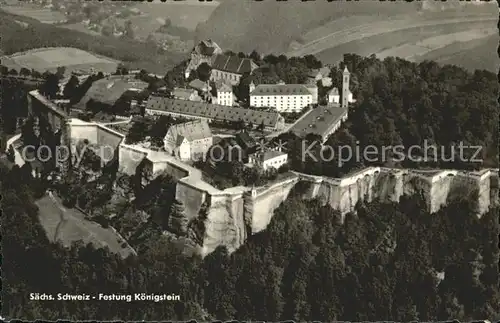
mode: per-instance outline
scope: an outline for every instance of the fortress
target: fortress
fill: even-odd
[[[204,235],[197,238],[202,241],[201,252],[204,256],[220,245],[225,245],[229,251],[234,251],[244,243],[247,237],[265,229],[271,220],[274,211],[288,196],[293,188],[300,182],[301,186],[300,195],[305,199],[312,199],[316,198],[335,209],[339,210],[343,217],[348,213],[354,211],[357,203],[363,201],[369,202],[377,199],[396,202],[404,195],[422,194],[430,212],[434,213],[456,197],[474,193],[469,197],[475,202],[477,215],[481,216],[492,206],[498,205],[498,169],[487,169],[475,172],[452,170],[427,170],[395,169],[379,167],[370,167],[343,178],[331,178],[291,172],[284,178],[261,187],[234,187],[224,190],[220,190],[203,181],[201,171],[177,160],[165,152],[155,151],[135,145],[124,144],[124,135],[99,124],[86,122],[76,119],[67,119],[49,106],[44,109],[37,108],[40,113],[45,113],[45,118],[57,124],[64,120],[66,136],[74,142],[86,139],[94,146],[112,147],[114,157],[118,159],[120,172],[127,174],[134,174],[137,167],[145,158],[152,166],[153,176],[164,172],[178,180],[176,188],[176,199],[184,204],[186,216],[191,220],[199,216],[201,208],[205,209],[206,216],[203,221],[205,226]]]

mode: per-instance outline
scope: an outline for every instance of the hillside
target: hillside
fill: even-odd
[[[41,23],[33,19],[25,17],[13,15],[0,10],[0,35],[2,35],[2,40],[0,43],[0,48],[5,55],[10,55],[14,53],[21,52],[33,49],[47,47],[72,47],[91,52],[125,62],[128,65],[133,68],[143,68],[161,73],[167,71],[184,58],[180,53],[166,51],[150,47],[141,42],[123,39],[118,39],[113,37],[93,36],[78,31],[61,28],[51,25]]]
[[[197,39],[211,38],[224,48],[236,51],[250,52],[255,49],[261,53],[285,53],[289,56],[317,55],[324,63],[337,63],[345,53],[350,52],[362,55],[403,52],[404,56],[417,47],[419,57],[452,44],[452,40],[443,45],[437,37],[449,34],[451,40],[456,39],[465,43],[460,32],[472,31],[464,37],[471,41],[487,37],[495,30],[496,16],[491,4],[480,5],[451,2],[444,4],[436,4],[428,1],[419,3],[362,1],[356,2],[287,2],[286,4],[274,2],[254,2],[236,3],[228,1],[220,4],[205,24],[200,24],[197,29]],[[422,42],[432,44],[429,49],[418,49]],[[462,66],[472,66],[473,62],[463,59]],[[460,46],[449,47],[461,52]]]
[[[198,25],[198,39],[213,38],[220,46],[236,51],[248,52],[254,50],[265,53],[274,51],[279,52],[285,51],[291,41],[297,39],[306,32],[336,18],[357,15],[371,15],[376,14],[382,20],[391,15],[414,12],[420,7],[417,3],[361,1],[357,2],[328,2],[324,1],[308,2],[290,1],[283,3],[272,1],[261,2],[249,1],[224,1],[216,8],[206,23]]]

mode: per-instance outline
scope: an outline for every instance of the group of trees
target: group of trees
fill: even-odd
[[[153,145],[161,147],[163,146],[163,140],[167,132],[171,125],[182,123],[188,121],[184,118],[175,118],[165,115],[163,115],[155,119],[148,117],[137,117],[134,119],[126,137],[126,143],[131,144],[137,143],[142,141],[146,139],[146,137],[150,137],[150,140]]]
[[[374,165],[413,167],[476,169],[483,167],[498,167],[498,128],[497,77],[492,73],[484,70],[471,73],[457,66],[440,66],[433,62],[412,63],[398,58],[388,58],[382,61],[373,56],[365,58],[348,53],[340,67],[332,70],[332,78],[340,79],[342,68],[346,65],[351,73],[351,89],[357,102],[349,107],[349,117],[347,122],[327,140],[326,145],[333,148],[334,153],[339,152],[339,147],[351,147],[352,157],[340,166],[338,158],[321,157],[318,144],[315,148],[316,157],[301,161],[303,138],[298,138],[292,134],[284,134],[279,139],[288,141],[287,147],[295,147],[295,153],[290,153],[294,170],[320,175],[338,177],[359,167]],[[362,152],[370,145],[376,146],[377,152],[366,157],[361,153],[358,158],[354,154],[356,147]],[[400,146],[402,152],[413,154],[401,161],[401,156],[391,153],[392,148]],[[319,138],[308,135],[306,147]],[[476,156],[474,147],[481,147],[480,155]],[[460,156],[459,146],[469,147],[462,150],[464,156]],[[408,151],[411,146],[420,147],[420,150]],[[419,157],[428,159],[418,161]],[[482,163],[476,160],[483,159]]]
[[[277,179],[279,173],[285,173],[290,169],[286,164],[279,169],[271,168],[265,170],[257,165],[250,167],[245,166],[245,163],[248,162],[249,152],[238,146],[234,139],[223,138],[213,146],[208,151],[204,159],[197,161],[195,165],[204,172],[204,180],[214,186],[222,190],[228,188],[236,186],[262,186],[269,182]]]
[[[343,225],[339,213],[315,200],[305,201],[300,198],[302,188],[298,186],[278,209],[266,230],[249,238],[246,244],[229,256],[225,247],[220,247],[204,259],[183,253],[165,236],[144,240],[140,255],[122,259],[106,250],[76,243],[67,249],[48,240],[38,218],[38,209],[33,200],[43,191],[33,189],[37,180],[28,175],[29,170],[15,167],[10,171],[0,167],[0,180],[2,197],[2,227],[9,227],[3,234],[3,254],[8,261],[3,263],[4,281],[3,315],[8,318],[41,319],[52,320],[62,316],[74,320],[94,318],[114,320],[143,320],[230,319],[322,321],[350,320],[359,321],[385,320],[404,321],[499,319],[497,209],[493,208],[480,219],[473,216],[472,204],[465,200],[456,200],[433,216],[426,212],[424,202],[418,197],[404,197],[399,204],[375,202],[356,205],[357,214],[346,214]],[[183,231],[198,224],[182,216],[183,206],[172,198],[175,186],[173,181],[163,178],[148,188],[143,188],[135,208],[153,215],[150,220],[145,218],[142,222],[149,223],[137,236],[164,225]],[[25,290],[34,293],[86,293],[96,295],[100,293],[174,293],[181,296],[181,301],[169,302],[39,302],[26,300]],[[161,221],[153,227],[154,219]]]

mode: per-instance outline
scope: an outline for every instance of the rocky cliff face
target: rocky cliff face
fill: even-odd
[[[301,193],[304,199],[316,198],[338,210],[344,215],[354,210],[357,203],[361,201],[369,202],[377,199],[397,202],[402,195],[423,194],[430,212],[434,213],[452,200],[467,193],[476,200],[478,217],[487,211],[491,204],[498,204],[498,172],[484,171],[480,172],[438,171],[423,172],[408,170],[399,170],[374,167],[365,169],[346,178],[336,179],[300,174],[296,174],[273,184],[255,189],[220,191],[208,192],[182,182],[178,183],[176,198],[185,205],[186,212],[192,220],[197,216],[202,205],[206,201],[208,206],[203,235],[199,240],[203,242],[203,255],[208,254],[220,245],[224,245],[232,252],[242,245],[248,236],[265,229],[271,220],[274,211],[288,196],[293,187],[301,185]]]

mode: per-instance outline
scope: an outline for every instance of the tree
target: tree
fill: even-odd
[[[23,67],[23,69],[22,67],[19,73],[21,76],[25,76],[26,77],[31,75],[31,71],[28,69]]]
[[[11,75],[17,76],[18,74],[17,70],[13,69],[12,68],[9,72],[10,76]]]
[[[141,141],[145,139],[146,135],[147,135],[149,126],[144,118],[140,118],[142,119],[135,120],[132,125],[126,137],[126,140],[127,144],[133,144]]]
[[[59,90],[59,80],[56,74],[49,73],[41,87],[41,93],[50,99],[55,99]]]
[[[210,80],[211,71],[211,67],[205,62],[203,62],[203,63],[199,65],[196,71],[199,79],[204,82],[208,82],[209,78]]]
[[[61,79],[63,77],[66,70],[67,69],[63,66],[59,66],[58,68],[57,66],[56,77],[57,75],[58,79]]]
[[[130,21],[132,20],[127,20],[125,23],[125,27],[124,36],[130,39],[134,39],[135,36],[132,22]]]
[[[7,156],[8,160],[11,162],[15,162],[15,151],[13,147],[13,145],[10,145],[8,149]]]
[[[77,90],[80,84],[78,78],[74,75],[72,75],[67,83],[64,88],[63,93],[64,97],[72,99],[71,98],[77,94]]]
[[[1,75],[7,75],[9,74],[9,70],[6,66],[2,65],[1,65],[0,69],[1,69],[0,71]]]

